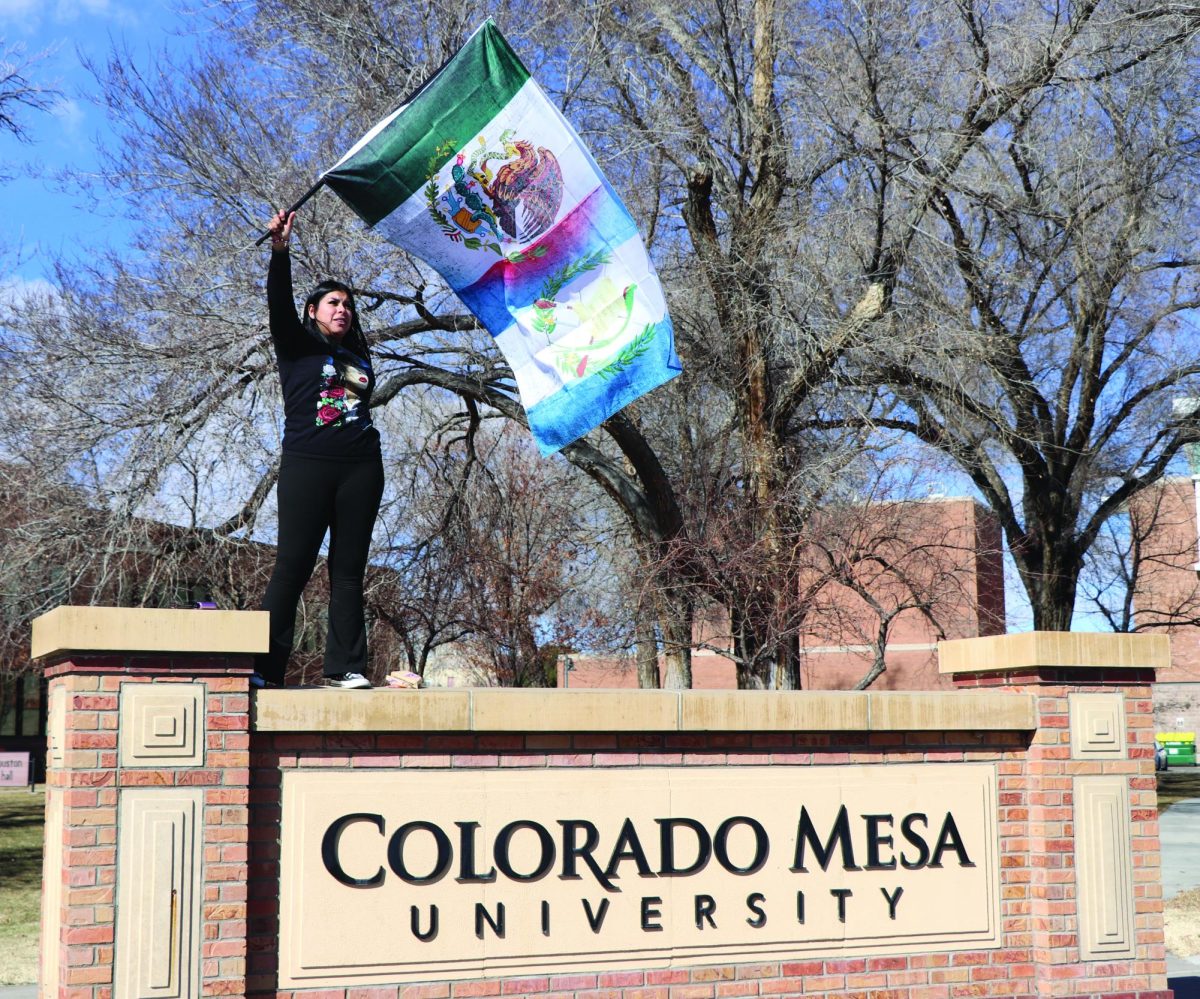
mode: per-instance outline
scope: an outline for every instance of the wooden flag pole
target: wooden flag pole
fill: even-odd
[[[322,177],[294,204],[286,210],[285,215],[290,215],[300,209],[324,184],[324,177]],[[270,236],[270,232],[265,233],[256,241],[255,246],[261,246]]]

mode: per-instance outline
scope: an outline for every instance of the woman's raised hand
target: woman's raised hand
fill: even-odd
[[[295,219],[295,212],[288,213],[281,209],[271,220],[268,225],[272,251],[285,250],[288,246],[292,229]]]

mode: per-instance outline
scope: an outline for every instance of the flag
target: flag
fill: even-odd
[[[322,178],[368,225],[435,268],[491,334],[512,369],[531,430],[543,454],[552,454],[681,371],[662,288],[632,218],[572,127],[542,91],[490,19],[411,99],[372,129]]]

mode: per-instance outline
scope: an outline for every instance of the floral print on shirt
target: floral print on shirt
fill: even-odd
[[[325,360],[322,370],[322,386],[317,402],[316,426],[325,426],[353,423],[359,419],[358,406],[360,400],[355,393],[347,391],[332,356],[328,356]]]

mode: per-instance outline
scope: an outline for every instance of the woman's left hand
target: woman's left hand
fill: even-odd
[[[282,251],[288,248],[291,233],[295,218],[295,212],[288,213],[282,208],[271,220],[267,226],[271,241],[272,252]]]

